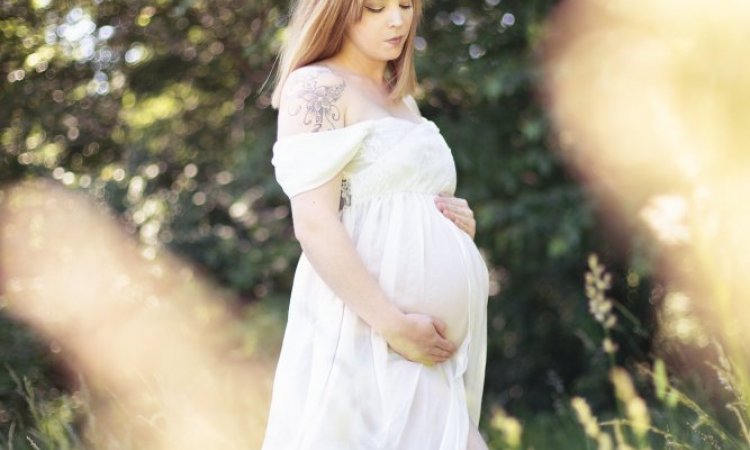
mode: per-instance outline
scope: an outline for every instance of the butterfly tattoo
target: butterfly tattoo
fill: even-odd
[[[298,93],[298,97],[302,100],[302,104],[290,115],[297,115],[304,112],[304,125],[313,125],[313,132],[319,132],[325,125],[329,129],[337,128],[335,122],[340,121],[341,115],[340,111],[335,102],[340,99],[347,84],[343,81],[334,85],[319,85],[316,75],[307,77],[301,81]]]

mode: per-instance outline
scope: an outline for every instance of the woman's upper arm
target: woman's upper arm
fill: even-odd
[[[345,127],[345,104],[347,100],[347,86],[345,80],[327,68],[314,66],[307,66],[296,70],[291,73],[284,84],[281,94],[278,119],[278,138],[300,133],[319,132]]]
[[[325,67],[301,67],[291,73],[282,89],[278,120],[278,137],[281,138],[303,133],[315,133],[345,127],[346,81]],[[339,174],[316,188],[294,195],[291,199],[292,212],[296,231],[299,225],[304,225],[325,217],[338,215],[340,194],[341,174]],[[304,151],[304,140],[300,140],[300,151]]]
[[[295,195],[290,199],[294,229],[298,239],[305,228],[311,228],[314,230],[317,223],[333,219],[338,220],[338,216],[340,196],[341,176],[340,174],[318,187]]]

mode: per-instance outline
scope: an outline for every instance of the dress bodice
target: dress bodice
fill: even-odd
[[[372,198],[399,192],[413,192],[431,194],[455,191],[456,175],[453,159],[449,148],[433,122],[425,120],[419,123],[397,118],[387,117],[374,122],[370,132],[363,140],[360,149],[345,167],[343,172],[350,196],[346,205],[353,205]]]
[[[315,133],[303,133],[279,139],[274,146],[274,154],[272,162],[275,166],[277,179],[289,197],[322,185],[342,171],[344,180],[342,191],[347,206],[352,206],[372,198],[400,192],[412,192],[430,194],[455,191],[456,173],[451,151],[434,123],[425,119],[418,123],[394,117],[385,117],[357,123],[343,128]]]

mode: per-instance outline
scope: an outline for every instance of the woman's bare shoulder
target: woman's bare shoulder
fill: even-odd
[[[347,81],[340,75],[325,66],[311,65],[299,68],[291,72],[282,89],[279,110],[279,137],[306,132],[316,132],[330,130],[344,127],[347,96]]]

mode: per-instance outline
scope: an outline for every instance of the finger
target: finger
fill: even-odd
[[[448,205],[455,206],[460,206],[460,202],[458,202],[456,198],[452,197],[436,197],[434,202],[441,204],[448,206]]]
[[[452,355],[455,352],[456,348],[455,344],[451,341],[447,339],[443,338],[440,338],[439,340],[435,342],[435,347],[447,352]]]
[[[441,349],[438,348],[434,349],[432,353],[431,353],[434,360],[439,360],[440,362],[444,361],[448,359],[452,356],[452,353]]]
[[[450,204],[446,203],[445,205],[438,205],[439,210],[442,206],[442,208],[460,216],[468,218],[473,218],[473,211],[466,206],[457,204]]]
[[[473,210],[472,210],[467,206],[464,205],[459,208],[457,208],[456,212],[457,212],[461,215],[467,218],[473,218],[474,216]]]
[[[474,231],[476,224],[472,210],[464,209],[458,211],[464,211],[463,215],[455,213],[449,205],[444,206],[438,205],[439,211],[461,229],[472,237],[474,236]]]
[[[470,209],[468,202],[466,199],[453,196],[445,196],[441,197],[438,197],[437,200],[444,203],[453,205],[458,208]]]
[[[457,208],[464,207],[456,198],[449,196],[439,196],[434,198],[435,203],[439,206]]]
[[[451,220],[461,229],[465,231],[468,231],[467,226],[463,218],[460,217],[455,215],[452,215],[448,218]]]
[[[443,353],[439,353],[441,354],[430,352],[426,357],[425,361],[425,365],[430,366],[441,363],[450,358],[443,355],[446,355]]]
[[[452,204],[453,209],[463,215],[470,217],[474,215],[473,210],[469,207],[468,202],[464,199],[456,199]]]
[[[461,220],[459,216],[452,211],[448,210],[444,210],[446,211],[442,211],[445,217],[457,223]]]
[[[435,329],[438,333],[440,337],[445,338],[445,332],[447,328],[447,326],[444,321],[438,318],[433,318],[433,325]]]
[[[473,235],[473,231],[475,228],[475,221],[471,218],[465,218],[454,215],[450,215],[448,218],[454,222],[459,228],[471,235]]]

